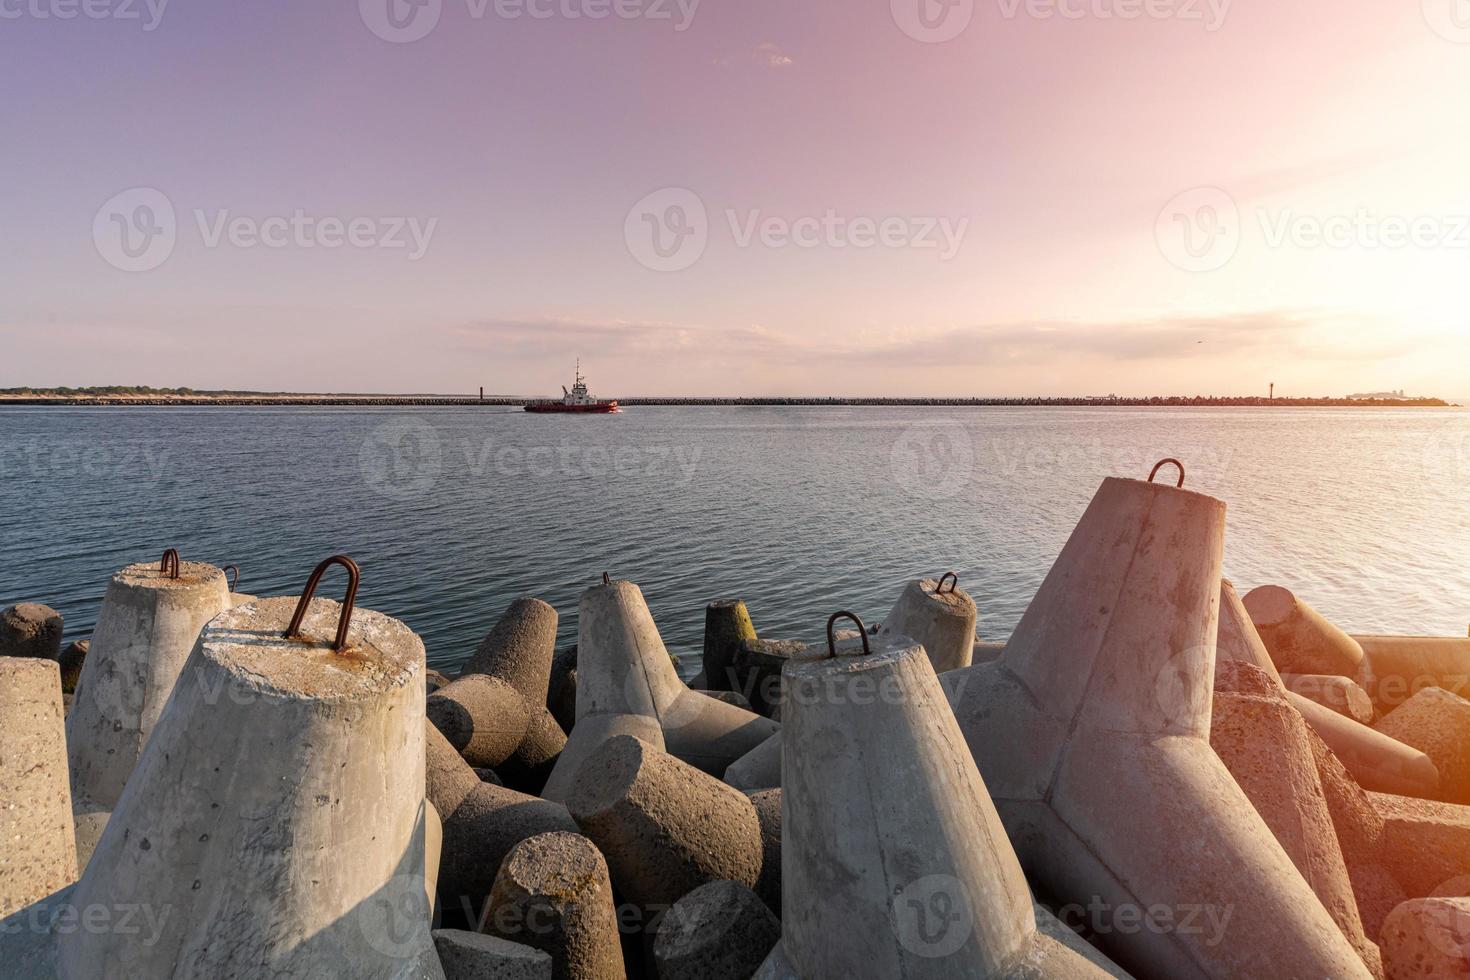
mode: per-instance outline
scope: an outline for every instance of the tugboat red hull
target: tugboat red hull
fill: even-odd
[[[524,411],[536,413],[612,414],[620,411],[617,400],[584,404],[568,404],[550,401],[530,403],[524,406]]]

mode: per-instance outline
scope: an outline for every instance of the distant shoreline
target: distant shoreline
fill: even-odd
[[[619,397],[619,404],[630,407],[671,406],[697,406],[932,407],[1306,407],[1441,408],[1458,407],[1438,398],[1387,399],[1153,396],[1134,398],[1036,398],[766,397],[694,398],[666,397]],[[519,407],[537,399],[531,397],[499,396],[327,394],[226,393],[59,394],[22,392],[0,394],[0,406],[151,407],[214,407],[333,406],[391,407],[396,406]]]

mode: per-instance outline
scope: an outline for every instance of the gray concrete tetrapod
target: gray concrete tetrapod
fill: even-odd
[[[541,794],[545,799],[565,803],[570,797],[577,784],[581,768],[587,758],[605,742],[618,735],[629,735],[661,751],[665,749],[664,732],[656,717],[636,714],[602,714],[590,716],[578,722],[569,737]]]
[[[1359,643],[1286,588],[1274,584],[1255,588],[1244,597],[1243,602],[1276,666],[1281,672],[1331,674],[1356,677],[1365,656]]]
[[[133,564],[115,574],[108,585],[78,684],[77,696],[66,724],[74,803],[80,809],[109,811],[115,805],[205,624],[230,605],[225,573],[210,564],[181,561],[176,579],[155,563]]]
[[[1103,937],[1108,954],[1135,974],[1176,978],[1256,976],[1368,977],[1368,971],[1208,743],[1218,624],[1225,504],[1203,494],[1141,481],[1111,478],[1103,482],[1027,610],[1000,660],[944,675],[958,720],[1034,885],[1060,902],[1100,901],[1115,908],[1190,907],[1230,914],[1223,936],[1168,927]]]
[[[807,980],[830,977],[988,978],[1025,976],[1026,965],[1056,942],[1038,933],[1027,881],[923,648],[906,637],[892,635],[836,647],[837,656],[793,662],[786,667],[782,841],[782,940],[761,975],[776,975],[778,965]],[[1066,954],[1048,977],[1105,976],[1082,957]]]
[[[481,918],[480,931],[542,950],[552,957],[555,980],[622,980],[625,976],[623,954],[607,863],[595,845],[580,833],[556,832],[534,836],[519,843],[504,859]]]
[[[541,833],[577,830],[564,805],[482,781],[431,723],[426,727],[426,796],[442,817],[443,844],[438,887],[442,912],[460,914],[469,923],[477,922],[505,856],[521,841]]]
[[[77,860],[65,744],[60,674],[56,660],[0,656],[0,920],[72,883],[77,877]]]
[[[1434,686],[1470,699],[1470,638],[1456,637],[1355,635],[1353,639],[1363,648],[1365,655],[1359,678],[1381,712],[1385,714],[1425,687]]]
[[[754,891],[741,884],[729,881],[717,881],[699,887],[676,902],[663,921],[654,947],[654,957],[659,980],[748,980],[759,967],[781,936],[780,921]]]
[[[748,792],[780,787],[782,782],[783,735],[778,731],[728,767],[723,780],[735,788]]]
[[[433,937],[448,980],[553,980],[553,964],[550,956],[539,950],[482,933],[447,929],[434,930]]]
[[[461,676],[479,673],[499,677],[519,690],[534,704],[546,704],[559,616],[554,608],[540,599],[524,597],[513,601],[461,670]]]
[[[691,691],[678,676],[639,588],[629,581],[610,581],[583,593],[579,614],[577,717],[575,731],[591,718],[610,715],[637,715],[657,719],[668,752],[709,773],[722,777],[727,766],[778,730],[777,724],[753,713]]]
[[[1425,688],[1381,719],[1375,728],[1380,732],[1425,753],[1438,769],[1441,776],[1436,798],[1456,804],[1470,804],[1470,701],[1440,688]]]
[[[0,657],[15,657],[58,661],[60,654],[64,623],[62,616],[54,609],[44,604],[27,602],[14,605],[0,611]]]
[[[717,880],[733,880],[752,887],[758,882],[764,854],[759,819],[749,798],[697,769],[630,736],[620,735],[606,741],[587,759],[568,807],[582,832],[596,844],[606,858],[613,882],[621,897],[646,911],[665,909],[698,886]]]
[[[977,611],[975,602],[959,585],[953,573],[948,573],[939,580],[925,578],[908,582],[897,601],[883,621],[879,635],[905,636],[922,645],[937,673],[971,666],[976,638]]]
[[[426,710],[429,719],[472,767],[492,768],[500,765],[514,753],[525,737],[530,724],[532,705],[519,690],[501,678],[481,673],[470,673],[428,696]]]
[[[702,652],[704,688],[713,691],[730,691],[741,690],[733,669],[735,653],[743,642],[757,639],[757,634],[746,606],[741,599],[715,601],[707,606]]]
[[[442,977],[431,938],[425,879],[424,646],[403,623],[371,610],[355,609],[341,653],[333,643],[344,607],[328,599],[311,600],[296,639],[283,637],[299,600],[274,597],[224,611],[205,627],[72,899],[78,907],[150,907],[170,910],[151,943],[114,931],[78,930],[59,939],[62,978],[102,976],[175,977],[270,975],[399,978]]]

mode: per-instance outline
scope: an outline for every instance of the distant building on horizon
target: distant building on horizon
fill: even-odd
[[[1352,394],[1347,396],[1348,400],[1373,400],[1382,401],[1405,400],[1411,400],[1402,389],[1397,391]]]

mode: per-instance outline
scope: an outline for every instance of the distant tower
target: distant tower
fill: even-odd
[[[484,399],[484,390],[483,386],[480,386],[479,391],[479,399],[482,403]]]
[[[1274,400],[1274,382],[1270,384],[1270,393],[1269,400]]]

